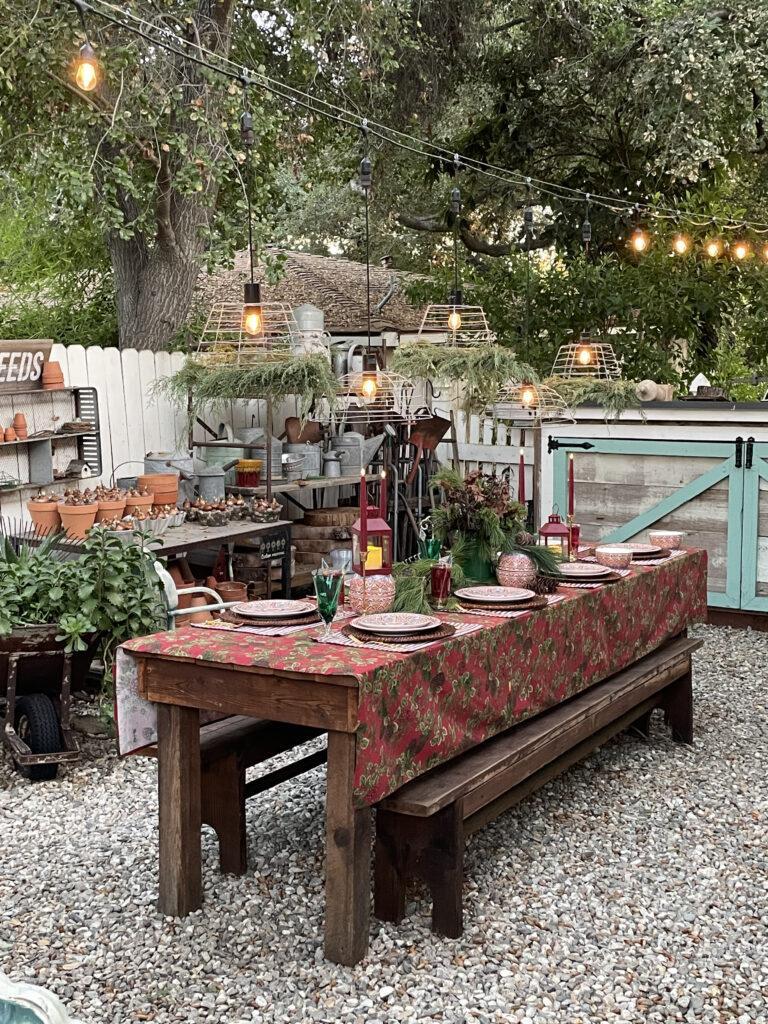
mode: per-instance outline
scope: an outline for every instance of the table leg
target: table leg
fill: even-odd
[[[368,947],[370,907],[371,808],[356,808],[353,803],[353,793],[355,762],[355,734],[330,731],[328,735],[328,755],[326,809],[326,899],[325,954],[331,961],[348,966],[354,965],[364,957]]]
[[[164,915],[183,916],[201,906],[201,799],[199,713],[198,709],[162,704],[157,705],[158,750],[159,854],[159,909]]]
[[[291,596],[291,530],[289,526],[283,530],[284,548],[284,552],[282,562],[282,597],[288,600]]]

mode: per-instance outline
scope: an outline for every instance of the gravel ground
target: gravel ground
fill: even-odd
[[[0,970],[53,989],[82,1022],[244,1022],[365,1021],[523,1022],[698,1021],[768,1023],[768,718],[765,699],[768,635],[706,627],[695,678],[697,742],[693,749],[673,744],[655,720],[652,743],[624,736],[474,837],[468,848],[464,938],[455,942],[431,936],[426,903],[416,894],[403,927],[374,925],[369,956],[352,971],[329,964],[322,957],[323,770],[249,802],[251,873],[237,880],[217,874],[213,835],[204,835],[205,908],[182,922],[157,915],[155,765],[143,759],[117,760],[102,741],[90,742],[85,759],[54,783],[29,785],[0,764]]]

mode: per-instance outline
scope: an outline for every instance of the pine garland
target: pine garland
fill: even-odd
[[[606,417],[617,417],[628,408],[640,408],[640,402],[636,393],[636,382],[624,379],[605,379],[588,376],[569,378],[553,376],[544,382],[560,394],[570,408],[582,405],[595,405],[605,409]]]

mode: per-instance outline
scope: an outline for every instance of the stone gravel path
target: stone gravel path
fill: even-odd
[[[696,659],[696,747],[675,746],[656,720],[652,743],[623,736],[472,839],[467,856],[466,932],[457,942],[431,936],[426,904],[417,898],[403,927],[374,925],[369,956],[352,971],[327,963],[322,956],[323,770],[249,802],[251,872],[241,880],[218,875],[213,836],[204,836],[205,908],[183,921],[157,915],[155,764],[142,759],[117,760],[103,742],[90,743],[86,759],[54,783],[31,785],[14,775],[0,756],[0,971],[52,988],[82,1022],[284,1022],[325,1021],[566,1022],[590,1024],[618,1021],[768,1023],[768,635],[701,627],[706,644]]]

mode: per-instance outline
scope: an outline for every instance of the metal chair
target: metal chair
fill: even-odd
[[[235,601],[224,602],[216,591],[208,587],[203,586],[183,587],[183,595],[205,595],[213,598],[213,602],[205,605],[198,605],[188,608],[179,608],[179,591],[173,578],[167,570],[159,561],[154,561],[154,567],[163,586],[167,609],[167,629],[175,629],[176,619],[182,616],[206,611],[217,612],[230,608],[241,602]]]

